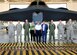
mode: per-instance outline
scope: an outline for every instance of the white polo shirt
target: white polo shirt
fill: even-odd
[[[41,30],[42,28],[40,24],[38,26],[36,23],[35,28],[37,30]]]

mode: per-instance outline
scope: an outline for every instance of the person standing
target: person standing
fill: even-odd
[[[77,31],[77,21],[75,19],[73,22],[74,26],[73,24],[74,28],[74,34],[76,37]]]
[[[25,20],[25,23],[23,24],[24,32],[24,38],[25,42],[29,42],[30,41],[29,36],[29,29],[30,25],[28,21],[29,20]]]
[[[22,24],[21,26],[20,22],[19,20],[17,25],[16,25],[17,37],[17,42],[19,42],[19,36],[20,38],[20,42],[22,42]]]
[[[64,25],[60,19],[58,26],[57,24],[58,34],[58,43],[60,43],[60,39],[62,36],[62,40],[64,44],[64,29],[65,29]]]
[[[54,25],[53,20],[51,20],[51,22],[49,24],[49,42],[51,42],[53,38],[53,43],[55,44],[55,23]]]
[[[13,21],[10,21],[8,27],[7,26],[8,30],[9,40],[10,43],[14,43],[15,41],[15,31],[16,27],[15,26],[12,22]]]
[[[72,20],[70,18],[66,25],[66,30],[67,28],[66,32],[68,33],[66,33],[67,39],[68,44],[69,43],[73,42],[72,38],[74,35],[73,24]]]
[[[44,22],[46,21],[43,21],[42,26],[42,42],[46,43],[47,35],[48,25]]]
[[[40,23],[39,20],[35,26],[35,30],[37,43],[40,42],[41,42],[41,34],[42,30],[41,32],[42,28]]]
[[[35,32],[34,34],[35,25],[33,21],[30,25],[30,31],[31,37],[31,41],[35,41]]]

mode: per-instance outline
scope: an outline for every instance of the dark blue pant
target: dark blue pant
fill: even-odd
[[[42,34],[42,42],[45,42],[46,43],[47,36],[47,32],[43,31]]]
[[[37,43],[40,42],[41,42],[41,30],[36,30],[36,35]]]
[[[31,37],[31,41],[35,41],[35,35],[34,30],[30,30]]]

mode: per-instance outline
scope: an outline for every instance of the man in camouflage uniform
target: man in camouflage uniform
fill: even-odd
[[[20,42],[22,42],[22,24],[21,26],[20,22],[19,20],[17,25],[16,25],[17,37],[17,42],[19,42],[19,36],[20,38]]]
[[[14,43],[15,41],[15,28],[16,30],[14,23],[13,25],[12,21],[10,21],[8,27],[7,26],[8,30],[9,40],[10,43]]]
[[[57,24],[58,34],[58,43],[60,43],[60,39],[62,36],[62,40],[64,43],[64,28],[65,30],[64,25],[60,19],[58,26]]]
[[[66,32],[67,42],[71,42],[69,43],[73,42],[73,39],[72,38],[74,35],[73,23],[71,19],[70,18],[66,25],[66,27],[67,31],[66,29],[67,34]]]

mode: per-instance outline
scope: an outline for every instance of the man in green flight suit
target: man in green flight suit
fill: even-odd
[[[55,35],[54,37],[55,33],[55,23],[54,25],[53,20],[51,20],[51,22],[49,24],[49,42],[51,42],[53,37],[53,43],[55,44]]]
[[[25,42],[29,42],[30,41],[29,36],[29,29],[30,25],[28,21],[29,20],[25,20],[25,23],[23,24],[24,32],[24,40]]]

